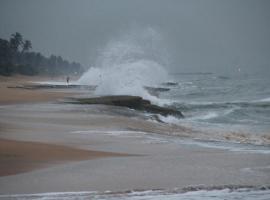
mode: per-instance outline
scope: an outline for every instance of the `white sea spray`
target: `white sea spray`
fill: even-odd
[[[166,64],[166,54],[162,42],[162,38],[158,31],[152,28],[145,28],[147,29],[138,30],[130,32],[122,36],[115,40],[110,41],[101,53],[96,62],[96,65],[90,68],[78,81],[80,84],[93,85],[97,85],[96,95],[137,95],[157,103],[161,100],[148,93],[144,86],[156,86],[169,80],[169,76],[165,66]]]

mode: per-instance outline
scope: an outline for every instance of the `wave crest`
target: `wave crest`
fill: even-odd
[[[164,51],[164,45],[161,45],[161,36],[157,31],[151,28],[147,28],[136,32],[133,30],[132,34],[126,34],[118,40],[112,41],[107,45],[98,58],[95,67],[91,67],[79,80],[79,83],[89,85],[97,85],[96,95],[132,95],[141,96],[152,101],[158,101],[158,99],[147,92],[144,86],[156,86],[163,82],[168,81],[168,74],[164,66],[166,62],[164,58],[166,54]]]

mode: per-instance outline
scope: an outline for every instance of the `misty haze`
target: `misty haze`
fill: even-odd
[[[111,1],[99,0],[0,0],[0,199],[179,199],[255,199],[262,200],[270,198],[270,44],[270,1],[264,0],[118,0]]]

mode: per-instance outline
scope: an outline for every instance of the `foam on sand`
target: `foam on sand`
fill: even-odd
[[[179,190],[176,189],[171,191],[167,190],[155,190],[137,191],[115,192],[109,192],[111,191],[103,192],[93,192],[89,191],[73,192],[62,192],[48,193],[26,194],[0,195],[0,199],[34,199],[38,200],[45,199],[56,200],[63,199],[67,200],[72,199],[86,199],[105,200],[103,199],[112,200],[119,200],[123,199],[128,200],[166,200],[177,200],[181,199],[196,200],[222,200],[226,199],[235,200],[241,199],[250,200],[268,200],[270,197],[270,190],[264,187],[260,188],[241,188],[232,188],[230,187],[221,189],[220,190],[218,186],[217,189],[198,189],[190,187],[190,190],[187,188]]]

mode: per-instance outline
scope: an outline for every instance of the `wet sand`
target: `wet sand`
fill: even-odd
[[[67,162],[93,159],[105,157],[116,156],[124,156],[124,154],[120,154],[97,151],[84,150],[72,148],[64,146],[47,144],[35,142],[26,142],[10,140],[0,139],[0,176],[4,176],[13,175],[34,170],[51,166],[55,164],[59,164]]]
[[[121,154],[97,151],[77,149],[65,146],[48,144],[36,142],[19,141],[4,139],[0,139],[0,176],[5,176],[32,171],[33,170],[50,166],[54,164],[60,164],[66,162],[94,159],[97,158],[113,156],[123,156],[126,154]],[[2,94],[0,98],[0,105],[45,102],[55,100],[69,96],[73,94],[72,92],[68,92],[41,90],[31,90],[15,87],[26,85],[31,85],[35,81],[48,80],[48,77],[42,77],[22,76],[18,75],[16,76],[8,77],[0,76],[0,93]],[[0,136],[4,131],[0,123]],[[58,77],[57,80],[61,80],[64,78]]]
[[[66,92],[42,90],[32,90],[19,88],[15,88],[13,87],[20,86],[21,86],[25,84],[34,84],[30,82],[33,81],[38,81],[47,80],[51,78],[45,77],[40,77],[24,76],[19,75],[15,76],[8,77],[2,76],[0,76],[0,104],[5,104],[26,103],[41,102],[45,102],[62,98],[69,96],[73,95],[72,94],[71,92]],[[64,80],[63,78],[59,77],[58,76],[57,80]]]
[[[215,186],[228,185],[249,185],[258,186],[270,184],[270,154],[253,153],[237,151],[236,152],[181,143],[184,138],[163,136],[163,133],[170,131],[175,133],[184,131],[183,128],[167,124],[162,124],[144,120],[135,116],[115,115],[109,111],[112,109],[105,106],[89,105],[82,105],[36,102],[32,104],[13,104],[0,106],[0,126],[1,150],[1,159],[6,159],[2,164],[14,169],[14,175],[0,177],[0,194],[7,194],[54,192],[83,191],[115,191],[181,188],[193,185]],[[19,164],[19,168],[13,163],[19,163],[21,159],[27,161],[26,165]],[[43,152],[42,148],[46,148],[46,157],[39,160]],[[119,154],[131,155],[135,156],[118,156]],[[9,175],[6,170],[3,175]],[[25,172],[23,167],[28,168]],[[13,159],[11,155],[16,155]]]

